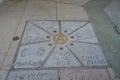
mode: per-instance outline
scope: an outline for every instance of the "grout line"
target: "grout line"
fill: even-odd
[[[62,80],[60,78],[60,70],[57,70],[58,80]]]
[[[57,21],[59,22],[59,33],[62,33],[62,30],[61,21]]]
[[[61,2],[55,1],[50,1],[53,2],[57,2],[59,4],[71,5],[73,5],[83,7],[85,4],[84,5],[72,3],[63,2],[63,0],[59,1]]]
[[[84,65],[80,59],[79,61],[79,59],[73,52],[68,46],[66,46],[67,48],[72,54],[78,61],[83,67]]]
[[[99,43],[95,43],[89,42],[77,41],[70,40],[73,42],[80,43],[88,44],[99,45]]]
[[[73,31],[67,34],[70,35],[78,30],[82,28],[88,24],[90,23],[88,22],[86,23]]]
[[[49,53],[46,58],[42,64],[43,68],[45,64],[52,54],[52,53],[56,47],[55,45],[53,48]],[[41,66],[38,67],[38,68],[39,69]]]
[[[53,34],[41,27],[31,22],[30,22],[32,25],[48,33],[51,35],[53,35]]]
[[[44,40],[46,41],[42,41],[31,43],[20,44],[20,46],[25,46],[34,44],[45,43],[50,42],[50,40]]]
[[[21,71],[34,70],[56,70],[67,69],[71,69],[69,70],[74,69],[106,69],[108,67],[106,66],[99,66],[101,67],[97,66],[99,67],[93,66],[89,67],[83,66],[79,67],[81,66],[75,66],[77,67],[71,66],[73,67],[48,67],[34,68],[15,68],[14,71]]]
[[[57,11],[58,13],[57,3],[56,1],[56,21],[58,18],[58,14]]]

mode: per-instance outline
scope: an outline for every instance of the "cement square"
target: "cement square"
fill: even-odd
[[[83,7],[69,4],[65,4],[59,3],[57,5],[57,20],[74,20],[87,21],[89,20],[87,13]]]
[[[28,71],[11,71],[7,79],[8,80],[58,80],[58,74],[56,70],[30,70]]]
[[[63,80],[111,80],[109,77],[108,73],[107,73],[106,69],[61,69],[60,74],[60,79]]]
[[[107,62],[105,58],[102,50],[97,39],[97,37],[94,31],[93,27],[90,22],[82,21],[83,22],[77,21],[31,21],[27,22],[25,30],[21,39],[21,41],[19,45],[17,54],[18,54],[14,64],[14,68],[38,68],[57,67],[55,68],[64,67],[92,67],[92,66],[96,67],[100,67],[107,66]]]

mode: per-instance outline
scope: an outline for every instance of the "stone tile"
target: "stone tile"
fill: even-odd
[[[49,0],[51,1],[58,2],[62,2],[62,0]]]
[[[9,75],[7,80],[58,80],[58,75],[57,71],[53,70],[32,70],[28,71],[11,71]]]
[[[80,5],[84,5],[89,1],[91,0],[50,0],[52,1],[65,3],[69,4]]]
[[[20,0],[17,0],[13,1],[9,1],[5,2],[2,6],[1,4],[0,10],[1,12],[0,13],[2,13],[6,14],[10,13],[11,15],[11,13],[14,14],[19,14],[19,11],[21,14],[21,10],[22,12],[24,7],[25,7],[27,1],[26,0],[22,0],[18,1]],[[5,13],[5,12],[6,12],[7,13]]]
[[[64,69],[63,68],[60,72],[60,79],[63,80],[111,80],[109,77],[107,72],[106,69],[70,69],[72,70],[68,69],[70,70]]]
[[[7,73],[9,72],[5,71],[0,71],[0,80],[6,80]]]
[[[5,59],[5,55],[4,54],[0,54],[0,70],[3,64]]]
[[[69,3],[77,5],[84,5],[89,1],[91,0],[61,0],[65,3]]]
[[[73,43],[74,45],[73,46],[69,45],[68,46],[71,50],[80,60],[85,66],[107,66],[107,63],[105,58],[103,54],[103,52],[100,47],[99,45],[93,44],[83,43],[75,42]]]
[[[29,23],[32,23],[38,26],[39,27],[40,27],[52,34],[58,34],[59,32],[59,21],[32,21]]]
[[[83,22],[75,21],[77,22],[68,21],[70,22],[66,21],[61,21],[62,32],[66,34],[70,33],[82,26],[88,22]],[[73,26],[74,26],[74,27],[73,28]]]
[[[88,16],[86,12],[83,7],[77,6],[76,5],[64,4],[58,3],[57,6],[57,20],[77,20],[84,21],[88,21]]]
[[[24,44],[34,43],[38,42],[47,41],[51,39],[48,39],[45,37],[50,35],[51,37],[51,34],[50,34],[44,30],[41,29],[41,27],[37,27],[39,26],[31,23],[27,23],[25,32],[23,36],[22,41],[21,43]]]
[[[53,51],[51,55],[47,61],[44,66],[47,67],[71,67],[73,66],[78,67],[82,65],[78,62],[78,61],[67,48],[68,47],[61,46],[57,46],[59,47],[56,47],[54,51]],[[63,50],[61,50],[59,49],[63,48]]]
[[[20,48],[18,52],[18,55],[16,61],[14,65],[14,68],[36,68],[42,66],[43,63],[46,58],[52,49],[54,47],[48,46],[49,42],[45,43],[45,42],[42,43],[37,43],[31,44],[20,46]]]
[[[72,41],[78,41],[79,42],[80,41],[80,42],[98,43],[98,41],[95,32],[94,32],[90,23],[87,22],[85,23],[85,22],[81,22],[81,23],[77,24],[73,22],[74,23],[74,25],[70,25],[71,23],[65,23],[63,27],[64,27],[64,30],[65,28],[70,27],[72,28],[66,29],[68,31],[70,29],[72,30],[67,33],[69,36],[73,36],[74,38],[70,38]],[[79,25],[79,26],[76,26],[76,25]],[[67,24],[69,24],[68,26]],[[76,29],[75,26],[76,26]],[[73,26],[74,26],[74,27]],[[75,29],[74,28],[75,28]]]
[[[53,16],[43,15],[40,16],[36,15],[33,16],[29,15],[23,15],[23,19],[28,20],[26,21],[31,20],[56,20],[56,16],[52,17]]]
[[[50,18],[50,20],[53,19],[55,20],[56,18],[56,8],[55,7],[56,3],[52,2],[47,3],[49,2],[48,1],[34,0],[36,1],[29,0],[28,5],[24,13],[25,19],[26,17],[29,21],[31,19],[34,20],[38,19],[36,20],[40,19],[38,20],[43,19],[49,20]]]

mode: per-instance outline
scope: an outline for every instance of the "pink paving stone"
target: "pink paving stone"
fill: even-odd
[[[60,72],[60,80],[111,80],[109,77],[108,73],[107,73],[106,69],[61,69]]]

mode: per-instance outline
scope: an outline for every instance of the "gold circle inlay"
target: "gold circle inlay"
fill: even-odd
[[[56,44],[65,44],[67,41],[68,40],[66,35],[62,33],[60,33],[54,36],[55,45]]]

